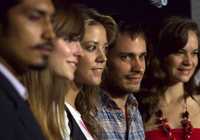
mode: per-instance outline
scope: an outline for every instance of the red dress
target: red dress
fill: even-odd
[[[155,130],[147,131],[145,133],[146,140],[169,140],[167,136],[164,134],[162,130],[158,129]],[[172,132],[176,139],[177,140],[184,140],[184,138],[182,128],[178,128],[176,129],[172,129]],[[190,140],[200,140],[200,128],[193,128],[192,130],[192,134]]]

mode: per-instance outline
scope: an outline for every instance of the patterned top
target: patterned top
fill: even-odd
[[[99,133],[98,139],[103,140],[144,140],[145,138],[143,124],[138,108],[138,104],[136,99],[133,94],[130,94],[127,99],[126,106],[126,117],[122,111],[110,97],[105,94],[105,92],[100,94],[101,96],[101,105],[98,109],[98,110],[96,118],[100,125],[104,130],[103,132]]]

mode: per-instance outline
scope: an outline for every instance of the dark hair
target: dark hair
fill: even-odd
[[[8,11],[13,7],[20,3],[20,0],[1,0],[0,9],[0,25],[4,27],[1,28],[5,28],[7,25],[8,21],[7,17],[8,15]]]
[[[121,21],[118,25],[118,34],[116,38],[117,40],[117,38],[120,34],[123,35],[127,35],[131,37],[131,39],[134,39],[139,36],[143,38],[145,40],[147,47],[146,66],[147,65],[149,64],[149,62],[151,55],[152,50],[151,47],[152,49],[151,43],[147,36],[147,30],[142,24],[136,23],[138,24],[128,23],[123,21],[123,22]],[[112,49],[113,48],[116,46],[116,39],[110,46],[108,49],[108,55],[109,53]]]
[[[199,44],[199,36],[200,38],[198,26],[195,22],[190,19],[179,17],[170,17],[165,20],[164,19],[163,25],[161,28],[158,38],[158,45],[154,48],[153,52],[155,53],[152,59],[150,65],[148,70],[147,68],[146,76],[143,80],[141,91],[138,95],[138,99],[140,103],[140,108],[143,118],[145,122],[149,119],[151,115],[157,108],[155,107],[157,104],[159,99],[167,89],[167,84],[169,80],[169,78],[167,75],[166,67],[164,61],[165,58],[169,55],[178,51],[179,49],[184,48],[188,40],[188,32],[190,31],[194,32],[197,36],[198,40],[198,46]],[[197,87],[194,83],[194,82],[193,78],[198,69],[200,65],[199,62],[196,69],[196,70],[193,75],[187,83],[184,83],[185,96],[186,98],[195,94],[198,94],[199,87]],[[199,59],[199,55],[198,53],[198,57]]]

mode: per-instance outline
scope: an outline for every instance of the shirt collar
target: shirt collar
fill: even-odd
[[[115,102],[110,98],[107,92],[103,90],[101,94],[102,95],[101,98],[103,105],[104,106],[108,106],[106,107],[112,108],[119,109],[119,108]],[[134,95],[132,94],[134,93],[130,93],[129,95],[128,93],[128,97],[126,102],[126,106],[133,106],[138,107],[138,103]]]
[[[66,101],[65,104],[71,113],[73,117],[74,115],[74,118],[81,118],[81,114],[73,107],[68,103]]]
[[[18,79],[7,69],[4,65],[0,63],[0,71],[9,81],[14,87],[22,98],[25,100],[27,100],[28,96],[26,88],[21,84],[23,83],[20,83]]]

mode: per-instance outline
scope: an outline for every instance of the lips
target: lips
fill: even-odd
[[[143,76],[142,74],[139,74],[135,75],[128,75],[127,74],[126,79],[132,83],[133,84],[140,84],[141,81]]]
[[[43,53],[48,55],[53,49],[53,45],[50,43],[46,43],[44,44],[40,44],[34,47],[34,49],[36,49],[42,52]]]
[[[99,67],[95,67],[97,68],[92,68],[93,73],[97,76],[101,76],[104,69],[105,68]]]
[[[66,62],[69,64],[75,69],[77,68],[78,61],[72,60],[67,60]]]
[[[188,75],[194,70],[192,68],[188,69],[180,68],[178,70],[181,74]]]

